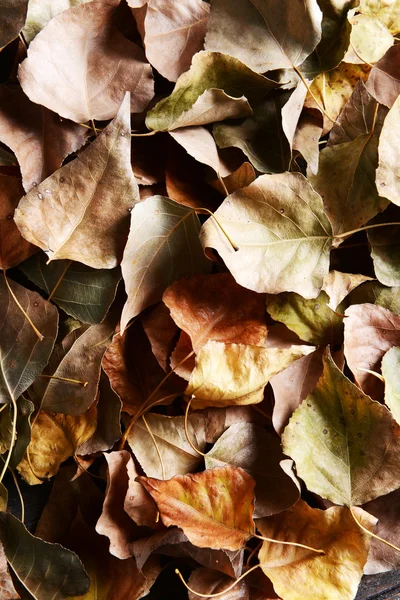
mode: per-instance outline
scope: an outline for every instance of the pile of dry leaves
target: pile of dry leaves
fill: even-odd
[[[2,0],[0,4],[0,381],[0,600],[69,598],[121,600],[217,597],[223,600],[349,600],[355,597],[363,573],[376,573],[400,566],[400,359],[400,0],[211,0]],[[7,490],[2,482],[7,471],[34,486],[54,477],[51,494],[33,537],[24,526],[24,509],[16,516],[7,511]]]

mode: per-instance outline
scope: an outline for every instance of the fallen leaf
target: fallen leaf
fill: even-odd
[[[59,260],[48,263],[45,253],[38,253],[33,257],[22,264],[19,269],[36,285],[46,292],[57,305],[68,314],[84,323],[97,324],[104,320],[115,297],[117,287],[121,278],[120,268],[108,269],[95,269],[73,261],[65,260]]]
[[[43,28],[48,24],[51,19],[61,12],[91,0],[29,0],[27,14],[23,32],[25,39],[29,44]]]
[[[147,59],[157,70],[163,76],[171,81],[176,81],[181,74],[189,69],[192,57],[202,49],[209,15],[209,5],[201,0],[187,0],[171,3],[166,0],[150,0],[143,2],[143,0],[128,0],[128,5],[135,9],[146,5],[146,13],[144,19],[144,37],[143,41]]]
[[[272,581],[275,591],[286,600],[319,600],[324,597],[333,600],[353,600],[363,573],[363,567],[366,562],[371,538],[355,522],[348,508],[332,507],[324,511],[309,507],[302,499],[293,508],[279,515],[257,521],[257,526],[263,535],[271,538],[300,543],[324,550],[325,555],[319,555],[312,551],[297,547],[264,542],[259,553],[259,559],[262,570]],[[356,516],[367,530],[372,531],[377,520],[361,509],[354,508]]]
[[[329,301],[328,305],[332,310],[336,310],[341,302],[356,288],[367,281],[373,281],[370,277],[360,274],[343,273],[334,270],[329,272],[324,281],[323,288],[329,297]]]
[[[379,102],[390,108],[396,100],[400,92],[400,72],[399,63],[400,49],[399,45],[393,45],[386,53],[373,67],[366,83],[366,87],[369,93]]]
[[[375,16],[382,23],[386,26],[393,35],[396,35],[400,26],[399,7],[399,0],[384,0],[383,2],[380,0],[361,0],[360,5],[361,10],[366,14],[368,13]]]
[[[263,426],[269,423],[268,417],[262,418],[264,417],[251,406],[232,406],[221,408],[214,408],[210,407],[201,411],[199,414],[203,414],[206,419],[206,441],[209,443],[214,444],[227,429],[232,425],[239,423],[256,423]]]
[[[367,237],[370,245],[375,274],[379,282],[387,286],[400,286],[400,267],[399,263],[400,251],[399,235],[400,227],[396,226],[378,227],[369,231]],[[373,222],[375,224],[395,222],[399,222],[400,211],[399,207],[391,203],[388,208],[383,214],[376,217]]]
[[[152,309],[141,316],[141,322],[144,330],[150,342],[153,354],[164,371],[167,372],[169,368],[169,360],[176,343],[176,339],[178,335],[179,329],[171,316],[167,306],[162,301],[159,304],[154,306]]]
[[[0,590],[3,600],[20,600],[20,596],[16,591],[10,574],[8,569],[7,562],[2,544],[0,544]]]
[[[229,118],[238,118],[251,115],[252,111],[249,104],[266,96],[275,84],[267,78],[255,73],[238,60],[230,56],[216,52],[199,52],[193,58],[191,68],[179,78],[171,95],[159,102],[148,114],[146,118],[146,124],[150,130],[171,130],[180,127],[205,124]]]
[[[121,332],[123,333],[130,320],[136,316],[145,308],[159,301],[165,289],[174,281],[184,276],[209,271],[211,265],[204,255],[199,240],[200,223],[194,211],[180,205],[163,196],[154,196],[136,205],[132,212],[131,227],[121,266],[128,298],[122,312],[121,321]]]
[[[400,538],[399,501],[400,492],[397,490],[386,496],[382,496],[364,505],[363,509],[378,519],[374,533],[391,543],[398,546]],[[368,575],[378,573],[394,570],[398,568],[400,564],[399,559],[399,553],[395,550],[377,540],[372,538],[367,562],[364,568],[364,573]]]
[[[192,447],[186,437],[184,425],[184,417],[171,417],[155,414],[147,414],[145,420],[139,419],[132,428],[127,439],[133,453],[147,476],[159,479],[169,479],[177,475],[182,475],[196,471],[201,462],[201,457]],[[204,419],[201,415],[193,414],[188,417],[187,425],[189,437],[194,446],[202,452],[205,448],[205,428]]]
[[[88,148],[77,158],[60,169],[24,197],[15,212],[15,220],[24,238],[48,252],[49,260],[64,259],[75,260],[95,268],[113,268],[120,262],[129,226],[129,211],[139,199],[138,187],[133,174],[130,162],[130,127],[129,96],[126,95],[117,116]],[[94,5],[90,3],[80,8]],[[117,184],[115,178],[118,173]]]
[[[381,135],[379,141],[379,164],[376,173],[376,185],[380,194],[395,204],[400,206],[400,172],[398,165],[400,158],[398,149],[400,142],[400,97],[394,103],[389,112],[383,124]]]
[[[344,62],[355,64],[376,63],[395,42],[390,32],[380,20],[369,14],[364,14],[359,12],[359,7],[358,7],[352,11],[349,20],[351,27],[350,46],[344,58]]]
[[[52,600],[56,596],[61,600],[71,596],[84,594],[89,589],[90,581],[78,557],[72,552],[57,544],[50,544],[30,534],[22,523],[9,513],[0,512],[0,538],[7,560],[18,579],[31,594],[35,600]]]
[[[399,288],[397,287],[385,287],[377,281],[372,281],[363,284],[352,291],[348,298],[349,304],[361,304],[366,303],[375,304],[387,309],[396,315],[400,315]]]
[[[387,351],[382,360],[382,373],[385,383],[385,403],[390,409],[397,423],[400,423],[400,392],[398,380],[398,374],[400,362],[400,347],[394,347]]]
[[[88,135],[87,129],[72,122],[60,119],[60,117],[43,106],[30,101],[19,86],[0,85],[0,101],[1,105],[0,118],[0,140],[13,150],[20,165],[25,192],[28,192],[60,168],[64,159],[77,150],[86,142]]]
[[[175,525],[181,527],[191,543],[201,548],[205,547],[217,549],[239,550],[254,533],[254,523],[252,518],[253,508],[253,495],[254,481],[243,469],[239,468],[226,467],[204,471],[193,475],[182,475],[174,477],[168,481],[162,481],[150,478],[140,477],[140,481],[156,502],[164,524],[168,526]]]
[[[168,308],[175,323],[190,336],[193,347],[196,352],[209,340],[213,340],[228,343],[240,343],[258,346],[263,346],[267,335],[265,308],[265,296],[239,286],[228,272],[219,274],[199,275],[181,279],[167,288],[163,295],[163,301]]]
[[[13,219],[14,212],[20,199],[24,194],[20,179],[6,175],[0,175],[0,269],[5,270],[16,266],[37,251],[37,248],[23,239]]]
[[[383,395],[383,383],[375,376],[363,370],[367,369],[379,373],[383,356],[391,347],[400,345],[400,317],[380,306],[364,303],[366,304],[350,306],[345,312],[345,319],[344,350],[348,365],[354,376],[355,380],[365,393],[375,399],[381,399]]]
[[[269,348],[240,344],[226,344],[221,342],[209,341],[202,347],[197,355],[195,368],[191,375],[185,395],[194,397],[192,404],[196,409],[212,406],[221,406],[254,404],[262,401],[264,396],[264,389],[271,377],[286,368],[289,364],[313,351],[313,347],[303,346],[293,346],[287,349]]]
[[[305,482],[308,489],[335,503],[347,506],[360,505],[399,488],[400,475],[397,464],[397,455],[400,444],[400,428],[395,422],[386,407],[372,400],[347,379],[334,363],[328,354],[324,356],[324,371],[317,385],[294,413],[282,436],[283,451],[295,461],[297,474]]]
[[[203,594],[210,596],[218,593],[221,600],[250,600],[248,585],[245,580],[241,582],[230,591],[223,593],[225,589],[233,585],[235,580],[222,574],[203,567],[201,567],[192,572],[187,584],[198,593],[195,594],[189,591],[188,596],[189,600],[197,600],[199,594]]]
[[[280,463],[284,458],[280,446],[280,439],[268,433],[262,428],[255,424],[243,422],[231,425],[228,430],[224,432],[205,457],[205,465],[207,469],[229,466],[242,468],[252,476],[256,483],[255,488],[255,509],[254,516],[258,518],[275,514],[293,506],[299,499],[300,491],[298,486],[281,468]]]
[[[277,293],[284,291],[296,291],[306,298],[316,297],[321,289],[324,276],[328,273],[329,251],[332,241],[331,226],[322,208],[322,200],[302,175],[297,173],[285,173],[281,174],[260,176],[249,186],[230,195],[215,213],[215,217],[226,233],[223,232],[213,219],[209,219],[202,228],[201,239],[205,248],[215,248],[238,283],[243,286],[258,292]],[[233,248],[231,242],[226,238],[227,233],[237,248]],[[268,222],[268,230],[264,224]]]
[[[294,137],[307,93],[307,88],[301,80],[283,107],[281,112],[282,122],[282,127],[290,146],[291,151],[292,150]]]
[[[18,36],[24,25],[26,17],[28,2],[28,0],[3,0],[0,10],[0,50],[1,50]]]
[[[140,483],[136,480],[139,475],[134,462],[130,455],[129,459],[126,463],[126,467],[128,475],[128,487],[123,505],[124,510],[137,525],[152,528],[160,527],[157,521],[157,508],[152,498]],[[142,564],[139,563],[135,548],[135,539],[131,545],[131,550],[136,560],[138,568],[141,570],[148,557],[151,553],[151,549]]]
[[[125,38],[113,24],[112,15],[118,3],[114,0],[89,2],[62,12],[54,17],[29,46],[27,59],[19,66],[19,80],[24,91],[33,102],[40,104],[66,118],[79,123],[84,123],[92,119],[105,120],[113,118],[118,112],[126,91],[132,94],[130,108],[132,112],[142,112],[153,97],[153,79],[150,65],[145,62],[144,52],[135,44]]]
[[[54,346],[58,328],[58,314],[56,308],[46,301],[38,294],[27,289],[8,279],[11,290],[26,313],[44,337],[41,341],[16,303],[6,284],[5,279],[0,278],[0,328],[1,332],[0,351],[0,365],[1,369],[0,390],[0,403],[10,403],[10,392],[16,400],[35,380],[40,374],[48,362]]]
[[[243,162],[240,167],[236,170],[223,178],[223,186],[219,180],[215,180],[211,182],[214,188],[218,190],[222,194],[226,193],[225,192],[224,188],[226,188],[229,194],[241,188],[246,187],[252,183],[256,178],[256,174],[254,169],[252,165],[248,162]]]
[[[322,120],[319,116],[303,111],[300,117],[294,137],[293,142],[293,149],[299,151],[307,163],[308,170],[314,175],[318,172],[319,160],[319,140],[322,134]]]
[[[270,0],[247,0],[243,1],[213,0],[205,45],[207,50],[223,52],[239,59],[255,71],[262,73],[267,71],[300,65],[311,53],[320,41],[322,13],[317,3],[313,0],[303,0],[295,5],[288,0],[277,4]]]
[[[213,137],[211,134],[205,127],[198,126],[196,127],[187,127],[171,131],[170,134],[176,142],[177,142],[192,156],[198,161],[209,166],[218,174],[220,174],[220,162],[215,142]]]

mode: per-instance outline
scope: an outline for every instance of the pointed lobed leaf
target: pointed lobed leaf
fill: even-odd
[[[57,171],[23,198],[15,212],[15,220],[24,238],[48,252],[49,260],[64,259],[74,260],[95,268],[113,268],[120,262],[129,226],[129,212],[139,199],[138,187],[132,171],[130,160],[130,126],[129,95],[126,95],[117,116],[98,137],[80,156]]]
[[[40,104],[68,119],[81,123],[93,119],[104,120],[112,118],[117,114],[126,90],[132,93],[130,108],[134,112],[142,112],[153,96],[154,88],[151,66],[145,62],[144,52],[135,44],[123,36],[113,23],[113,12],[117,5],[116,0],[86,3],[62,12],[54,17],[29,46],[28,57],[19,67],[19,77],[23,90],[33,102]]]
[[[329,253],[332,242],[331,226],[322,208],[322,200],[303,176],[297,173],[286,173],[261,176],[251,185],[228,196],[214,215],[237,248],[233,248],[231,243],[213,219],[209,219],[202,228],[201,237],[204,247],[216,249],[230,271],[240,285],[259,292],[278,293],[285,291],[294,291],[306,298],[314,298],[318,295],[329,266]]]
[[[306,346],[293,346],[287,349],[269,348],[240,344],[228,344],[209,340],[200,350],[196,358],[196,365],[191,375],[185,394],[194,396],[193,408],[204,408],[210,406],[219,406],[242,405],[258,403],[262,401],[264,396],[264,389],[271,377],[285,368],[294,361],[312,352],[314,348]]]
[[[129,321],[144,309],[160,300],[165,289],[174,281],[185,275],[190,275],[209,271],[211,265],[204,255],[199,240],[200,223],[194,211],[178,204],[162,196],[153,196],[138,204],[132,212],[131,227],[121,266],[128,298],[123,310],[121,320],[121,333],[125,329]]]
[[[382,372],[385,382],[385,402],[390,409],[397,423],[400,423],[400,392],[399,377],[398,377],[400,365],[400,347],[393,347],[385,354],[382,360]]]
[[[324,371],[314,391],[308,395],[293,415],[282,436],[283,451],[295,460],[297,473],[304,481],[308,489],[337,504],[349,506],[361,504],[397,489],[400,484],[400,470],[398,462],[398,455],[400,447],[400,427],[396,424],[388,410],[380,404],[372,400],[346,378],[336,366],[329,355],[324,356]]]
[[[395,204],[400,206],[400,167],[399,169],[400,158],[400,95],[391,108],[387,116],[383,125],[378,147],[379,157],[379,164],[376,173],[376,185],[380,194]]]
[[[322,14],[316,0],[304,0],[294,3],[289,0],[284,0],[278,3],[274,0],[213,0],[205,45],[207,50],[223,52],[239,59],[256,71],[262,73],[272,70],[300,65],[317,45],[321,38],[321,24]]]
[[[300,543],[324,550],[324,555],[297,547],[264,542],[259,553],[259,559],[262,570],[272,581],[275,591],[286,600],[318,600],[325,598],[331,600],[353,600],[363,573],[363,568],[366,563],[371,537],[356,524],[348,508],[332,507],[324,511],[309,507],[302,499],[293,508],[279,515],[257,521],[257,526],[263,535],[270,538]],[[353,509],[358,519],[367,530],[372,531],[377,520],[362,509]]]
[[[56,308],[35,292],[29,290],[10,280],[9,285],[24,310],[44,337],[41,341],[24,316],[8,289],[3,277],[0,280],[0,364],[1,371],[0,380],[0,403],[10,402],[10,390],[15,400],[27,389],[40,374],[47,364],[53,349],[58,329],[58,314]]]
[[[252,518],[254,497],[253,493],[254,481],[242,468],[225,467],[205,471],[192,475],[177,476],[167,481],[162,481],[150,478],[140,477],[140,481],[156,502],[165,526],[176,525],[182,528],[189,541],[201,548],[208,548],[234,550],[239,550],[254,533],[254,523]]]
[[[92,324],[101,323],[105,317],[115,297],[118,284],[121,278],[121,272],[119,267],[112,269],[94,269],[73,261],[59,260],[48,263],[45,254],[39,253],[22,264],[19,269],[34,283],[46,292],[57,305],[68,314],[82,322]]]
[[[50,544],[30,534],[22,523],[9,513],[0,512],[0,539],[3,545],[6,557],[12,569],[22,584],[32,595],[35,600],[52,600],[56,597],[61,600],[86,593],[90,584],[90,580],[77,555],[57,544]]]

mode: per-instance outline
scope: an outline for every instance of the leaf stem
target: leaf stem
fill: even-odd
[[[341,234],[336,234],[332,236],[335,239],[339,239],[343,237],[348,237],[356,233],[371,229],[377,228],[379,227],[396,226],[400,226],[400,222],[393,222],[391,223],[382,223],[369,225],[346,232],[345,232]]]
[[[141,417],[152,440],[156,450],[161,466],[162,474],[162,480],[166,480],[165,474],[165,470],[163,461],[160,450],[156,441],[153,433],[150,428],[144,415],[141,416],[143,417]]]
[[[225,230],[218,220],[213,212],[206,208],[202,207],[195,210],[198,211],[204,211],[210,215],[215,221],[218,226],[228,240],[231,245],[235,251],[239,250],[238,246],[233,242],[229,235]]]
[[[194,394],[192,396],[188,402],[186,408],[184,418],[184,428],[186,437],[189,444],[194,451],[199,455],[205,458],[206,454],[199,450],[192,442],[189,435],[188,428],[188,419],[189,411],[191,403],[194,398]]]
[[[18,299],[14,293],[8,281],[5,270],[3,270],[3,274],[6,285],[11,295],[18,307],[21,311],[28,322],[39,339],[41,342],[44,338],[44,337],[36,327],[20,303]]]
[[[358,371],[359,370],[368,373],[376,377],[382,381],[383,382],[385,382],[384,377],[380,374],[372,370],[364,368],[358,367],[356,367]]]
[[[400,552],[400,548],[391,543],[372,532],[363,526],[362,524],[357,518],[353,511],[353,506],[349,506],[350,510],[352,516],[354,520],[361,529],[370,536],[379,541],[390,547],[398,552]]]
[[[87,387],[87,386],[89,382],[88,381],[84,381],[68,378],[63,377],[55,375],[40,374],[40,377],[50,379],[55,379],[63,381],[70,383],[82,385],[83,387]]]
[[[325,551],[321,549],[317,549],[300,543],[284,541],[269,538],[261,536],[257,534],[253,535],[258,539],[272,543],[274,543],[293,546],[302,548],[318,553],[316,554],[321,554],[325,555]]]
[[[51,300],[62,281],[67,271],[71,265],[72,264],[72,260],[70,260],[56,283],[47,300],[49,301]]]
[[[295,66],[293,64],[293,68],[296,73],[297,73],[307,89],[307,90],[322,113],[325,116],[333,123],[336,123],[336,120],[331,117],[321,105],[312,91],[311,88],[299,69]]]
[[[10,467],[9,469],[12,475],[14,482],[16,488],[20,499],[21,507],[21,522],[24,523],[25,519],[25,506],[23,497],[21,489],[17,478],[15,472]]]
[[[6,375],[4,371],[3,365],[3,361],[1,355],[1,349],[0,351],[0,366],[2,373],[2,377],[6,385],[7,389],[13,408],[12,434],[11,437],[10,446],[2,471],[0,475],[0,484],[2,481],[5,473],[9,465],[11,459],[11,455],[13,450],[16,439],[17,429],[17,404]]]
[[[229,586],[222,591],[214,594],[205,594],[197,592],[188,586],[179,570],[180,569],[175,569],[175,572],[181,580],[187,589],[193,594],[199,597],[204,598],[215,598],[220,597],[226,594],[230,591],[251,572],[260,567],[260,564],[257,564],[249,569],[237,579]]]

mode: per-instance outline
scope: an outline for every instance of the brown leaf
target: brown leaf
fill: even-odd
[[[28,0],[3,0],[0,9],[0,50],[1,50],[18,36],[24,25],[26,17],[28,2]]]
[[[101,535],[106,536],[110,541],[110,545],[109,550],[112,555],[122,560],[132,556],[132,551],[130,545],[132,541],[137,535],[137,528],[135,524],[123,509],[125,498],[128,488],[129,478],[128,480],[127,464],[131,457],[129,453],[125,451],[115,451],[110,453],[104,453],[108,468],[107,486],[104,500],[102,513],[96,525],[96,532]]]
[[[29,191],[59,169],[64,159],[83,145],[88,137],[88,130],[80,125],[62,119],[46,108],[30,101],[19,86],[0,85],[0,140],[13,150],[18,160],[21,170],[25,192]]]
[[[132,92],[130,107],[132,112],[142,112],[153,96],[153,79],[150,65],[146,63],[143,51],[135,44],[125,38],[113,24],[112,15],[117,4],[116,0],[106,0],[87,3],[65,11],[55,16],[29,46],[27,59],[19,66],[19,79],[23,89],[32,101],[42,105],[68,119],[78,122],[84,123],[92,119],[105,120],[116,116],[126,91]]]
[[[224,594],[222,592],[233,584],[235,580],[203,567],[204,568],[198,568],[192,572],[188,584],[193,589],[200,594],[210,595],[218,593],[221,600],[250,600],[248,585],[246,581],[244,580],[237,585],[230,591],[229,591]],[[198,595],[189,591],[188,596],[189,600],[198,600]]]
[[[253,495],[254,481],[247,473],[240,468],[225,467],[206,471],[193,475],[176,476],[168,481],[162,481],[150,478],[141,477],[140,481],[155,500],[165,526],[176,525],[182,528],[189,540],[195,545],[201,548],[205,547],[219,549],[238,550],[254,534],[254,525],[252,517],[254,499]]]
[[[361,369],[368,369],[380,373],[381,361],[385,353],[394,346],[400,346],[400,317],[379,306],[371,304],[363,304],[349,307],[345,312],[345,342],[344,347],[346,359],[356,381],[365,393],[376,399],[383,399],[383,384],[377,377]]]
[[[135,523],[140,526],[144,526],[155,529],[163,525],[157,522],[157,509],[153,500],[140,483],[136,479],[139,475],[131,455],[126,465],[128,476],[128,487],[124,502],[124,510]],[[132,551],[136,558],[135,547],[135,541],[132,544]],[[141,569],[145,561],[140,566],[138,563],[138,568]]]
[[[256,174],[252,165],[248,162],[243,162],[235,171],[223,177],[223,182],[229,194],[237,190],[249,186],[256,178]],[[226,194],[223,186],[219,180],[215,180],[210,183],[222,194]]]
[[[137,321],[125,331],[122,336],[118,332],[114,337],[103,358],[103,367],[110,380],[112,388],[121,398],[123,405],[123,410],[134,416],[165,377],[165,373],[158,363],[154,356],[149,342],[139,321]],[[178,395],[183,391],[184,385],[178,377],[172,374],[151,400],[156,401],[173,394]]]
[[[7,560],[4,553],[3,545],[0,542],[0,593],[2,600],[20,600],[20,596],[16,591],[10,574],[8,568]]]
[[[163,301],[171,311],[171,315],[178,326],[190,335],[194,350],[198,352],[203,345],[209,340],[213,340],[228,343],[239,343],[252,345],[263,346],[267,335],[265,308],[265,295],[256,293],[238,285],[229,273],[201,275],[184,278],[174,283],[164,292]]]
[[[138,187],[130,165],[130,125],[129,98],[127,94],[117,116],[88,148],[77,158],[60,169],[26,195],[21,201],[15,213],[15,220],[23,236],[47,252],[50,260],[66,258],[97,268],[111,268],[120,263],[129,228],[129,212],[139,199]],[[84,8],[95,4],[90,3],[78,8]]]
[[[199,414],[203,414],[206,419],[206,441],[209,443],[214,444],[227,429],[232,425],[239,423],[257,423],[260,425],[264,425],[269,423],[268,419],[263,417],[260,413],[254,410],[252,406],[229,406],[231,407],[219,408],[214,408],[210,407],[199,412]]]
[[[166,0],[128,0],[128,5],[135,9],[146,5],[146,12],[144,18],[144,37],[143,41],[147,58],[160,74],[171,81],[176,81],[181,74],[189,69],[193,55],[202,49],[209,13],[209,5],[201,0],[181,0],[174,2]]]
[[[14,212],[20,199],[24,193],[20,179],[11,176],[0,174],[0,268],[6,270],[19,264],[37,251],[37,248],[22,238],[21,234],[13,219]]]
[[[366,84],[366,88],[371,95],[379,102],[390,108],[396,100],[400,92],[400,47],[398,44],[391,47],[386,53],[374,66],[371,71],[370,75]]]
[[[142,314],[140,318],[145,332],[150,342],[153,354],[164,371],[168,371],[169,359],[174,348],[179,329],[171,317],[168,309],[162,301],[148,312]]]
[[[378,519],[378,522],[374,530],[375,534],[381,537],[394,545],[399,546],[400,540],[400,491],[396,491],[371,501],[364,505],[363,509]],[[372,539],[367,562],[364,568],[364,573],[369,575],[398,569],[400,565],[400,557],[399,552],[382,543],[378,540]]]

